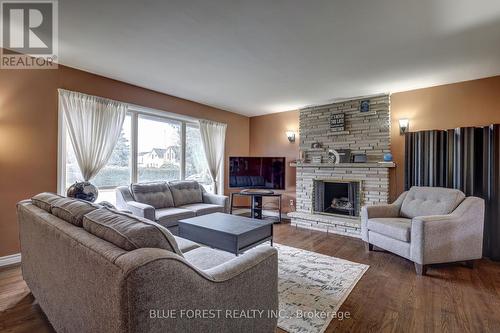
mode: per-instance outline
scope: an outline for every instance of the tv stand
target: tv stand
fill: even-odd
[[[281,221],[281,216],[282,206],[281,201],[282,193],[275,193],[271,190],[248,189],[237,192],[231,193],[230,202],[230,214],[232,214],[234,208],[250,208],[251,213],[251,217],[255,219],[263,219],[263,207],[262,203],[263,201],[263,197],[273,197],[278,198],[278,223],[282,222]],[[234,196],[243,196],[250,197],[251,201],[251,206],[234,206]]]
[[[241,194],[248,194],[250,193],[259,195],[258,194],[266,195],[267,194],[274,194],[274,191],[270,190],[260,189],[245,189],[240,191]]]

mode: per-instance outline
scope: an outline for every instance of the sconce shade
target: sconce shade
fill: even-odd
[[[286,135],[289,141],[289,142],[293,143],[291,142],[295,142],[295,132],[293,131],[286,131]]]
[[[403,135],[408,131],[409,127],[409,120],[406,118],[402,118],[404,119],[399,119],[400,136],[401,135]]]

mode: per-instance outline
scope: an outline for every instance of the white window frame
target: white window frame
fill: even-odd
[[[188,124],[199,128],[198,118],[178,114],[131,104],[129,104],[129,108],[127,114],[131,116],[131,171],[130,179],[132,183],[137,183],[138,169],[138,123],[139,115],[143,115],[149,118],[158,119],[158,121],[169,121],[176,122],[181,124],[181,141],[180,176],[181,181],[185,179],[186,151],[186,125]],[[63,112],[59,108],[58,113],[58,150],[57,173],[57,193],[64,196],[66,192],[66,177],[67,135],[67,127]],[[221,179],[220,188],[224,189],[224,160],[220,170],[219,179]],[[100,187],[100,189],[112,189],[117,188],[112,186]]]

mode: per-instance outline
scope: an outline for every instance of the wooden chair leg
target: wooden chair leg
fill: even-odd
[[[426,273],[427,267],[428,266],[415,263],[414,265],[415,265],[416,274],[420,276],[427,274]]]
[[[471,269],[475,268],[474,267],[474,260],[467,260],[469,261],[465,261],[465,266]]]
[[[373,244],[371,244],[367,242],[365,242],[365,247],[366,251],[373,251]]]

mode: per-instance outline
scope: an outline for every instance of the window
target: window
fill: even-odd
[[[138,154],[137,159],[138,181],[143,182],[161,180],[176,180],[181,179],[181,127],[182,123],[169,120],[165,120],[146,116],[140,115],[138,119]]]
[[[128,185],[133,182],[166,181],[182,179],[195,180],[202,184],[208,192],[213,192],[213,186],[204,154],[198,125],[195,119],[176,119],[176,115],[154,110],[137,107],[132,107],[125,119],[120,137],[111,157],[107,164],[91,182],[99,188],[99,196],[97,201],[108,201],[114,204],[115,198],[114,189],[119,186]],[[60,130],[59,167],[59,193],[64,194],[69,186],[83,179],[81,175],[62,115],[60,115],[59,126]]]

